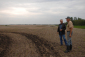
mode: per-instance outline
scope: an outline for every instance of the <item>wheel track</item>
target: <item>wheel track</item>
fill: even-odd
[[[5,34],[11,38],[11,46],[10,44],[9,49],[6,50],[9,51],[5,53],[3,57],[42,57],[37,53],[36,52],[36,46],[31,42],[33,41],[31,41],[24,36],[20,35],[21,34],[9,33],[3,33]]]
[[[24,36],[31,40],[32,40],[32,42],[36,45],[37,49],[40,53],[38,53],[42,56],[40,57],[61,57],[59,53],[57,52],[59,51],[55,51],[55,50],[51,43],[47,41],[42,38],[40,39],[38,36],[30,34],[18,32],[10,32],[12,33],[19,34]]]
[[[7,51],[8,53],[7,49],[8,49],[11,42],[9,37],[8,36],[1,33],[0,34],[0,57],[3,57],[4,56]]]

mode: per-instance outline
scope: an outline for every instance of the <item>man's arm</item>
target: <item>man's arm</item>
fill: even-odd
[[[59,27],[58,25],[57,34],[59,34]]]
[[[57,31],[58,33],[59,31],[59,25]]]
[[[70,32],[69,38],[70,37],[71,37],[72,32],[73,28],[73,25],[71,21],[69,24]]]
[[[69,37],[71,37],[72,31],[73,28],[70,28],[70,33]]]

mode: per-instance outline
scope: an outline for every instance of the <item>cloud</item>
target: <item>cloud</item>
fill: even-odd
[[[84,7],[85,3],[84,4],[85,0],[23,0],[25,1],[21,0],[2,0],[0,3],[0,20],[3,20],[1,21],[0,22],[1,23],[16,23],[20,22],[18,23],[23,23],[23,21],[20,20],[24,20],[24,24],[25,23],[27,22],[28,23],[60,23],[59,20],[62,19],[63,19],[68,16],[76,17],[80,17],[84,19],[85,19],[85,15],[84,17],[85,13],[85,5]],[[13,21],[9,22],[11,21],[7,21],[7,19],[10,20],[14,20],[14,22]],[[5,20],[6,18],[6,22]],[[36,21],[33,21],[34,20]],[[29,21],[31,22],[28,22]]]

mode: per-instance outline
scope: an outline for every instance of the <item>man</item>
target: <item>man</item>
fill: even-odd
[[[66,53],[70,52],[72,49],[72,43],[71,39],[73,31],[73,24],[71,20],[70,22],[70,17],[67,17],[66,19],[68,23],[67,26],[67,48],[65,52]]]
[[[63,37],[65,44],[66,46],[67,44],[67,42],[65,36],[66,25],[64,24],[62,18],[60,21],[60,24],[59,24],[57,32],[59,32],[60,39],[61,47],[63,45],[62,38]]]

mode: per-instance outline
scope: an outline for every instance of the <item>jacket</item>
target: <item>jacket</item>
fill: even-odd
[[[61,32],[63,36],[65,34],[66,26],[63,22],[62,24],[62,29],[61,27],[62,31]],[[58,31],[60,35],[60,23],[57,30],[57,33]]]

